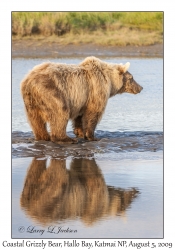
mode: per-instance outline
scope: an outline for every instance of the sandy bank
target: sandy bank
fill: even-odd
[[[63,45],[53,42],[44,42],[28,40],[16,40],[12,42],[12,58],[50,58],[73,57],[84,57],[88,56],[107,57],[163,57],[163,44],[159,44],[147,46],[127,46],[123,47],[117,46],[102,46],[91,44],[81,44],[77,45],[71,44],[67,45]]]

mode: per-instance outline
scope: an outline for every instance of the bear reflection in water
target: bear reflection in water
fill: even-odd
[[[87,159],[83,158],[77,159],[73,159],[70,165],[70,169],[66,169],[66,160],[51,159],[49,166],[47,168],[47,160],[38,159],[34,158],[29,168],[21,196],[21,206],[26,212],[26,214],[43,224],[47,224],[51,222],[56,222],[68,219],[73,219],[80,218],[85,223],[90,225],[95,222],[104,217],[120,215],[127,209],[135,197],[137,196],[138,192],[135,188],[127,189],[127,190],[106,185],[105,181],[100,169],[94,159]]]

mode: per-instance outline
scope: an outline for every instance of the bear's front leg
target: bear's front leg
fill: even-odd
[[[99,120],[99,116],[100,117],[102,116],[98,113],[100,112],[96,112],[88,110],[87,110],[83,116],[82,119],[83,128],[84,134],[84,138],[90,141],[97,141],[98,139],[94,137],[94,132],[96,127]]]
[[[84,138],[84,135],[82,121],[82,116],[79,116],[73,120],[73,131],[76,136],[76,137],[80,138]]]

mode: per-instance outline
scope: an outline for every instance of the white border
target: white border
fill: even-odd
[[[164,11],[164,39],[165,43],[164,48],[164,117],[164,133],[165,131],[164,144],[165,149],[164,158],[164,168],[165,172],[164,185],[165,185],[164,192],[164,216],[165,220],[164,227],[164,239],[156,242],[173,242],[175,247],[175,239],[174,235],[175,229],[175,212],[174,193],[175,187],[174,182],[175,170],[174,156],[175,148],[174,144],[175,136],[175,104],[174,100],[175,86],[175,78],[173,74],[174,68],[173,64],[175,53],[175,35],[174,28],[175,18],[173,1],[167,3],[167,1],[154,1],[150,0],[144,1],[95,1],[90,0],[86,1],[75,1],[70,0],[58,1],[35,1],[9,0],[7,1],[0,1],[0,8],[1,12],[0,19],[0,28],[1,36],[0,43],[1,59],[0,70],[2,78],[1,79],[0,104],[1,124],[0,122],[1,145],[1,170],[0,179],[1,203],[0,210],[1,221],[0,234],[1,236],[0,245],[4,239],[13,242],[15,241],[11,239],[11,11],[56,11],[54,10],[63,11]]]

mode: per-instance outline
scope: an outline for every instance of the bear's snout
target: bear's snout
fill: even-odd
[[[143,87],[139,85],[139,84],[135,82],[134,85],[134,92],[135,94],[140,93],[143,89]]]
[[[143,89],[143,87],[139,85],[139,94]]]

